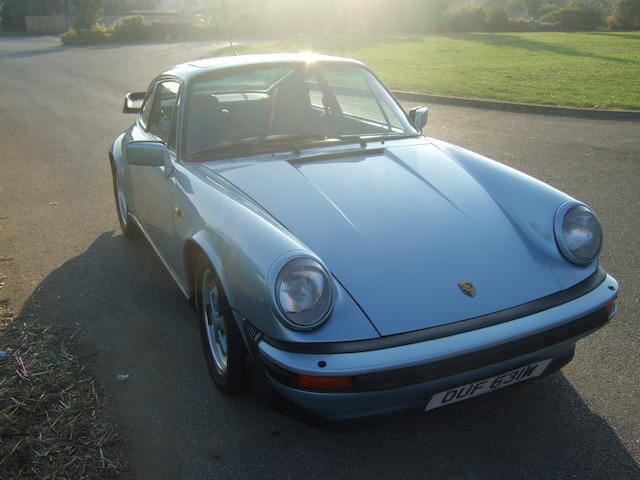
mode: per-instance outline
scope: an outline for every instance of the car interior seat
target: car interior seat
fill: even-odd
[[[192,98],[187,121],[187,140],[188,150],[191,154],[212,148],[229,140],[228,135],[228,113],[221,108],[219,100],[212,94],[207,94]]]

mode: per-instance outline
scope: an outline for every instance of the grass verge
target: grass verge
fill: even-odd
[[[390,89],[456,96],[564,106],[640,110],[640,32],[592,32],[588,33],[480,33],[444,36],[380,36],[370,37],[336,36],[318,38],[271,41],[243,45],[239,48],[244,53],[290,52],[307,51],[351,57],[361,60],[373,69]],[[229,49],[223,49],[215,54],[229,54]]]
[[[100,411],[101,403],[95,384],[64,343],[69,341],[62,330],[42,325],[34,318],[23,321],[13,319],[7,301],[2,301],[0,305],[0,465],[1,477],[5,479],[39,478],[94,479],[113,478],[122,468],[119,438],[112,425]]]

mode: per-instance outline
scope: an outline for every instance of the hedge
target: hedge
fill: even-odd
[[[75,45],[117,42],[159,41],[172,40],[198,40],[212,37],[217,33],[217,29],[204,27],[185,21],[149,21],[140,16],[132,16],[119,19],[116,23],[110,26],[95,26],[90,29],[83,29],[71,30],[62,34],[61,39],[62,43]]]

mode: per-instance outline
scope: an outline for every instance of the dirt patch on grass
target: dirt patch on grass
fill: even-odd
[[[68,344],[74,338],[63,330],[41,324],[36,318],[16,318],[6,301],[0,301],[0,470],[3,479],[37,478],[42,479],[102,479],[115,477],[123,468],[120,438],[113,425],[101,411],[102,404],[98,389]]]

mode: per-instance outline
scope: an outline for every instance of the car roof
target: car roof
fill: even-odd
[[[279,53],[277,54],[257,54],[207,58],[192,61],[177,65],[162,73],[162,75],[172,75],[187,80],[206,72],[230,68],[245,67],[255,65],[270,65],[297,63],[315,63],[319,62],[336,63],[343,63],[364,66],[361,62],[353,59],[309,53]]]

